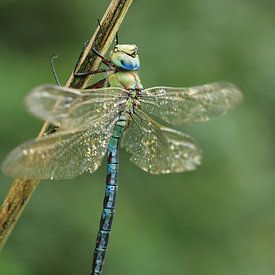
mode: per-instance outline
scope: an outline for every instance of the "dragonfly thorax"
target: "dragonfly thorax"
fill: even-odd
[[[117,87],[129,90],[142,90],[143,88],[143,86],[141,82],[137,72],[135,71],[118,71],[118,72],[111,74],[108,77],[108,85],[112,87]]]
[[[128,99],[127,99],[125,107],[125,111],[130,114],[134,112],[134,110],[140,106],[140,103],[137,96],[138,92],[139,91],[134,90],[130,90],[128,95],[129,95]]]

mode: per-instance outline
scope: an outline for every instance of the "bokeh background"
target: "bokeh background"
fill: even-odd
[[[195,138],[203,149],[204,156],[202,165],[195,172],[162,176],[152,176],[140,170],[128,161],[129,157],[123,150],[121,158],[120,187],[116,214],[104,274],[157,275],[171,274],[178,275],[275,275],[275,147],[275,84],[274,80],[275,64],[275,4],[273,0],[169,0],[140,0],[134,2],[119,32],[121,43],[135,43],[139,46],[142,65],[140,76],[145,87],[157,85],[190,86],[222,80],[230,81],[237,84],[246,95],[242,105],[227,115],[209,122],[188,126],[184,130]],[[63,84],[72,70],[83,44],[95,30],[98,17],[102,16],[110,1],[104,0],[61,0],[57,1],[37,0],[16,1],[0,0],[0,160],[16,145],[37,135],[42,122],[28,114],[23,105],[23,99],[31,88],[42,83],[54,83],[49,66],[49,56],[55,52],[60,55],[55,65]],[[105,181],[105,164],[94,175],[86,174],[68,182],[42,182],[30,201],[0,257],[0,273],[4,275],[88,274],[101,211]],[[0,174],[0,197],[2,202],[10,187],[12,180]]]

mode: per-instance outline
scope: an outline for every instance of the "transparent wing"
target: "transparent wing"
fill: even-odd
[[[131,115],[131,119],[129,123],[129,126],[125,131],[122,138],[122,145],[126,150],[132,154],[131,161],[145,171],[155,174],[163,174],[186,171],[195,169],[200,163],[201,156],[201,152],[195,144],[194,140],[190,136],[175,130],[162,126],[153,120],[140,110],[136,110],[136,114]]]
[[[239,89],[233,84],[224,82],[220,82],[187,88],[157,87],[150,88],[144,90],[139,99],[141,103],[142,110],[160,118],[165,121],[174,125],[181,125],[193,122],[204,121],[208,120],[213,117],[225,114],[225,113],[239,104],[242,100],[243,96]]]
[[[116,118],[101,120],[94,121],[93,127],[75,132],[62,131],[57,133],[24,143],[13,150],[9,154],[2,165],[2,169],[5,174],[14,177],[45,179],[67,179],[72,178],[86,171],[93,172],[98,168],[106,151],[107,145],[112,133]]]
[[[95,120],[101,117],[108,117],[111,112],[117,113],[126,101],[127,97],[127,91],[119,88],[114,88],[94,89],[81,91],[76,89],[66,88],[53,85],[45,85],[34,88],[26,98],[26,104],[29,110],[38,117],[50,122],[66,130],[70,130],[81,127],[84,125],[88,128]]]

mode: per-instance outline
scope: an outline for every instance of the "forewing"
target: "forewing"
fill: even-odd
[[[74,132],[60,132],[24,143],[13,150],[7,157],[2,165],[2,169],[4,173],[10,176],[15,177],[43,179],[57,179],[57,180],[74,178],[76,176],[86,171],[93,172],[98,168],[106,151],[109,140],[112,134],[113,128],[117,118],[110,120],[102,120],[94,121],[94,125],[89,130],[85,129]]]
[[[160,118],[164,121],[174,125],[182,125],[194,122],[205,121],[217,116],[222,115],[236,106],[242,101],[243,96],[239,89],[233,84],[225,82],[221,82],[186,88],[158,87],[149,88],[143,91],[139,99],[141,103],[142,110]]]
[[[122,140],[122,145],[131,155],[131,161],[145,171],[155,174],[165,174],[169,173],[182,172],[195,169],[200,163],[201,156],[201,152],[195,144],[194,140],[190,136],[175,130],[162,126],[150,118],[140,110],[136,110],[136,114],[131,115],[131,119],[128,126],[123,135]]]
[[[44,85],[34,88],[26,98],[26,104],[29,110],[38,117],[42,119],[50,122],[66,130],[73,130],[82,126],[89,128],[93,121],[103,117],[107,117],[111,115],[119,112],[119,111],[125,103],[127,98],[127,91],[119,88],[113,88],[93,89],[80,91],[80,90],[51,85]]]

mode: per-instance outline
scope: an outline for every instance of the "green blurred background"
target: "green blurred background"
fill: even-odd
[[[275,84],[274,80],[275,62],[275,4],[273,0],[169,0],[140,0],[134,2],[119,32],[121,43],[136,43],[139,47],[142,66],[140,76],[145,87],[157,85],[190,86],[222,80],[230,81],[238,85],[246,95],[243,104],[225,117],[187,127],[185,131],[193,135],[203,149],[204,154],[203,163],[196,172],[162,176],[152,176],[140,170],[128,161],[129,157],[123,150],[121,154],[120,186],[117,209],[104,274],[157,275],[171,274],[206,275],[275,275],[275,168],[274,142],[275,138]],[[60,56],[55,63],[63,84],[72,70],[83,44],[95,30],[98,17],[102,16],[110,1],[104,0],[55,1],[39,0],[14,1],[0,0],[0,160],[18,144],[37,135],[42,124],[24,109],[23,98],[31,88],[42,83],[54,83],[49,66],[49,56],[57,52]],[[105,163],[94,175],[86,174],[68,182],[42,182],[32,198],[0,257],[0,275],[88,274],[91,264],[91,256],[97,232],[105,186]],[[2,201],[10,187],[12,180],[0,174],[0,197]]]

